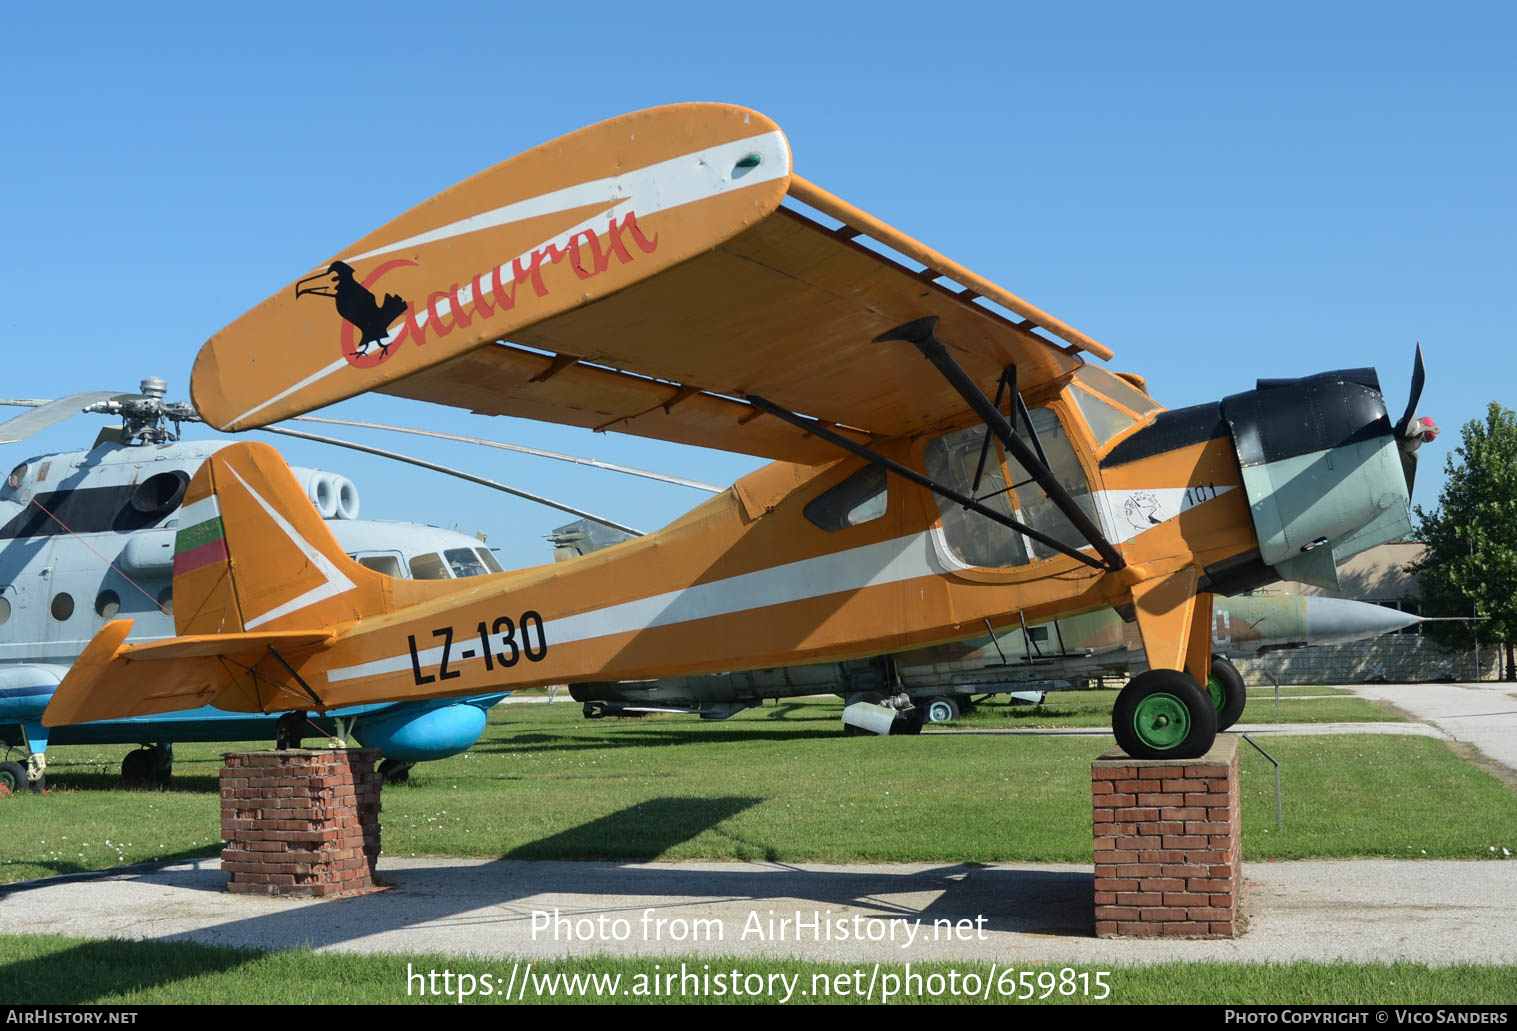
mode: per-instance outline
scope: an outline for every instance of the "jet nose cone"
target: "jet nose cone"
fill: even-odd
[[[1365,639],[1396,631],[1421,622],[1421,617],[1380,605],[1344,599],[1308,596],[1306,600],[1306,620],[1308,641],[1312,644],[1342,644]]]

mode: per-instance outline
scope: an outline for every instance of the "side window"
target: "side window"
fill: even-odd
[[[971,427],[930,441],[926,450],[927,472],[931,478],[965,495],[976,496],[988,508],[1014,518],[1013,501],[1006,482],[999,444],[993,441],[976,493],[974,482],[986,429],[982,427]],[[1021,534],[978,513],[970,511],[941,496],[936,496],[944,537],[955,557],[966,565],[992,568],[1022,565],[1028,562],[1027,550]]]
[[[1054,476],[1091,520],[1099,525],[1086,475],[1062,426],[1052,410],[1041,407],[1030,412],[1032,427],[1036,432]],[[1088,544],[1065,515],[1048,497],[1045,491],[1013,459],[1008,462],[1017,487],[1018,517],[1021,522],[1065,544],[1078,548]],[[1058,553],[1038,542],[1029,541],[1035,557],[1041,560]]]
[[[855,473],[807,504],[803,511],[805,518],[823,530],[834,531],[871,521],[884,515],[888,500],[886,471],[878,466],[870,465]]]
[[[930,441],[925,452],[928,475],[965,495],[975,496],[984,505],[1073,548],[1088,546],[1068,519],[1016,460],[1004,454],[997,441],[993,441],[976,491],[974,481],[986,429],[976,426]],[[955,557],[966,565],[990,568],[1017,566],[1053,556],[1058,553],[1014,530],[939,496],[937,500],[944,538]],[[1055,477],[1093,521],[1097,520],[1086,475],[1054,411],[1044,408],[1030,411],[1031,424]]]
[[[419,554],[412,558],[409,563],[412,578],[418,580],[438,580],[451,578],[449,573],[441,557],[434,553]]]

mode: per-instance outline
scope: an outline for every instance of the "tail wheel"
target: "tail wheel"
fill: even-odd
[[[1147,671],[1132,678],[1118,696],[1113,712],[1113,729],[1118,745],[1131,757],[1142,759],[1195,758],[1205,754],[1213,744],[1217,729],[1217,711],[1209,695],[1188,675],[1180,671],[1159,669]]]
[[[1222,731],[1232,726],[1240,718],[1246,703],[1246,691],[1242,675],[1225,656],[1213,654],[1206,688],[1217,711],[1217,730]]]

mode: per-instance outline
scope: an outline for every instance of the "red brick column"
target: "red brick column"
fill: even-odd
[[[374,769],[378,750],[297,750],[226,753],[220,776],[223,839],[222,868],[229,876],[229,892],[295,896],[324,896],[372,889],[372,873],[380,853],[380,780]]]
[[[1204,757],[1185,760],[1136,760],[1115,748],[1092,762],[1092,781],[1095,877],[1095,926],[1097,935],[1233,937],[1237,932],[1241,887],[1241,826],[1236,735],[1223,734]]]

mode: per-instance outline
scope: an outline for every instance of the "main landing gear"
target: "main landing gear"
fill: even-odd
[[[1217,733],[1233,725],[1241,714],[1247,698],[1241,674],[1227,658],[1213,654],[1205,689],[1184,671],[1160,669],[1150,670],[1133,677],[1119,694],[1113,712],[1113,729],[1119,746],[1132,757],[1141,759],[1196,758],[1209,750]]]

